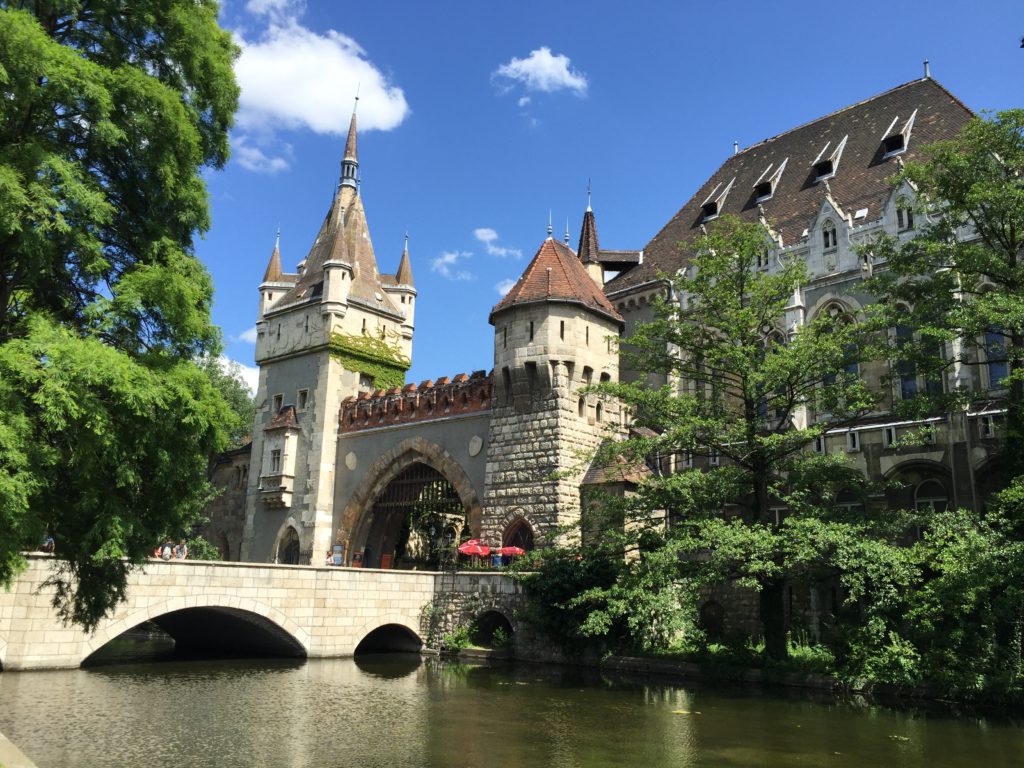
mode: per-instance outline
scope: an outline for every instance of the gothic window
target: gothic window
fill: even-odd
[[[282,451],[279,449],[272,449],[270,457],[270,474],[281,474],[281,467]]]
[[[597,402],[595,410],[595,418],[596,422],[600,423],[603,418],[603,403]]]
[[[897,225],[899,231],[904,231],[914,229],[914,215],[909,203],[906,198],[901,197],[896,204]]]
[[[830,250],[837,247],[837,232],[836,227],[832,220],[828,218],[822,226],[823,244],[825,250]]]
[[[530,525],[524,519],[519,519],[508,527],[502,536],[503,546],[516,546],[528,551],[534,550],[534,534]]]
[[[580,397],[578,401],[578,415],[581,419],[585,416],[586,410],[586,403],[584,397]]]

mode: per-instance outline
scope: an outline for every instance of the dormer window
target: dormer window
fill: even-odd
[[[835,175],[844,148],[847,142],[848,136],[844,136],[842,140],[833,148],[831,142],[827,142],[825,146],[811,164],[814,170],[815,178],[815,182],[821,181]]]
[[[905,151],[907,147],[917,112],[916,109],[907,121],[899,126],[899,116],[895,117],[886,130],[881,140],[883,152],[883,158],[887,158]]]
[[[771,163],[761,175],[754,186],[754,193],[757,202],[764,202],[772,197],[783,172],[788,161],[787,157],[780,165],[776,167]]]
[[[723,190],[721,181],[714,189],[701,205],[703,215],[702,221],[708,221],[717,217],[720,213],[725,200],[735,181],[735,176]]]
[[[823,246],[826,251],[834,249],[837,247],[837,232],[835,224],[829,219],[825,221],[822,228],[823,242]]]

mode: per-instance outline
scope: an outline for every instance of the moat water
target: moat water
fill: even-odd
[[[334,768],[344,766],[563,768],[642,766],[886,766],[939,768],[1024,765],[1024,722],[1010,718],[941,715],[740,690],[705,689],[647,681],[612,679],[589,671],[533,665],[475,666],[403,656],[367,656],[355,660],[265,661],[173,661],[105,666],[69,671],[0,673],[0,729],[42,768],[235,767]]]

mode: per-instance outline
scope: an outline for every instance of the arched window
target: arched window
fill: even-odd
[[[926,512],[930,511],[935,512],[945,511],[948,504],[948,494],[942,483],[935,479],[929,479],[920,483],[915,490],[914,502],[916,510]]]
[[[837,247],[837,232],[836,227],[831,219],[827,219],[824,223],[822,227],[823,245],[825,250],[830,250]]]
[[[603,416],[603,405],[601,402],[597,402],[595,409],[595,418],[596,422],[601,423]]]
[[[277,563],[288,564],[298,564],[300,556],[300,541],[299,536],[295,528],[289,526],[282,537],[278,548],[277,559]]]
[[[503,546],[516,546],[528,551],[534,550],[534,534],[529,524],[523,519],[519,519],[511,524],[506,530],[502,537]]]
[[[586,403],[584,397],[580,397],[578,401],[578,415],[581,419],[585,416],[586,410]]]

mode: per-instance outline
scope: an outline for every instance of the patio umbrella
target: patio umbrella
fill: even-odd
[[[461,554],[473,556],[485,556],[489,555],[491,550],[489,546],[481,543],[479,539],[470,539],[459,546],[457,551]]]
[[[496,550],[498,553],[504,556],[516,556],[523,555],[527,552],[522,548],[517,546],[506,546]]]

